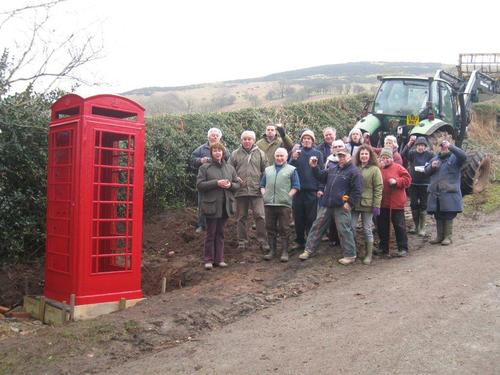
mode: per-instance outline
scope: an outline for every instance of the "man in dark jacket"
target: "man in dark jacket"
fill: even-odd
[[[298,257],[302,260],[308,259],[317,249],[321,240],[321,236],[329,222],[328,217],[333,214],[335,219],[342,249],[344,253],[344,257],[338,260],[340,264],[347,265],[355,261],[357,253],[353,230],[351,224],[351,211],[359,201],[361,197],[362,187],[362,176],[359,170],[351,161],[350,152],[345,148],[335,151],[339,160],[338,164],[330,163],[328,168],[321,171],[316,160],[311,160],[310,165],[316,178],[326,183],[322,205],[316,219],[313,224],[308,236],[305,251]]]
[[[336,131],[333,127],[328,127],[323,130],[323,134],[324,142],[320,144],[317,146],[318,150],[322,152],[323,156],[323,160],[324,158],[325,162],[329,155],[331,155],[333,142],[335,141],[336,137]]]
[[[203,144],[198,147],[192,152],[190,162],[191,166],[197,173],[199,168],[203,165],[211,162],[211,156],[210,145],[216,144],[220,142],[222,135],[221,129],[216,128],[209,129],[207,134],[208,142]],[[204,216],[201,211],[202,192],[198,191],[198,218],[196,232],[199,233],[206,229],[206,220]],[[224,151],[224,160],[227,161],[230,155],[226,148]]]
[[[319,165],[323,165],[323,157],[322,153],[313,147],[315,140],[314,133],[310,130],[305,130],[301,136],[301,146],[292,152],[290,165],[296,167],[299,175],[301,190],[293,197],[293,211],[296,235],[296,245],[292,250],[303,250],[306,242],[306,236],[310,229],[316,217],[318,200],[323,194],[320,188],[320,183],[314,176],[309,164],[310,158],[316,158]]]
[[[437,156],[433,158],[429,164],[425,167],[425,172],[430,175],[430,184],[428,190],[427,212],[434,215],[436,220],[437,234],[436,238],[430,241],[431,244],[449,245],[452,241],[451,237],[452,235],[453,220],[459,212],[463,212],[463,203],[461,191],[461,169],[467,158],[466,153],[459,148],[451,144],[447,141],[443,141],[440,146],[441,150]]]

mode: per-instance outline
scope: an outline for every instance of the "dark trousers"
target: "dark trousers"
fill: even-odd
[[[265,206],[265,218],[267,234],[269,241],[275,238],[279,235],[281,239],[288,239],[288,231],[290,219],[291,210],[289,207],[281,206]]]
[[[427,202],[428,194],[427,190],[428,186],[424,185],[410,185],[409,190],[410,200],[410,204],[411,210],[426,210],[427,206]]]
[[[436,206],[436,212],[434,212],[434,216],[436,220],[452,220],[457,216],[458,212],[452,212],[454,211],[448,212],[442,212],[440,209],[440,203],[439,199],[437,199]]]
[[[201,209],[202,193],[200,192],[199,191],[197,195],[198,199],[198,214],[197,227],[200,227],[204,229],[206,228],[206,216],[201,213]]]
[[[212,218],[206,218],[206,233],[204,245],[204,263],[219,263],[224,261],[224,228],[228,218],[227,217],[211,219]]]
[[[306,241],[306,237],[317,215],[317,200],[316,191],[300,191],[295,194],[293,201],[293,210],[296,234],[296,242],[301,245],[305,245]]]
[[[393,225],[396,237],[397,246],[399,251],[408,251],[408,244],[404,212],[404,209],[395,209],[381,208],[380,216],[378,218],[377,223],[379,238],[380,238],[379,249],[387,253],[389,249],[390,231],[390,222]]]

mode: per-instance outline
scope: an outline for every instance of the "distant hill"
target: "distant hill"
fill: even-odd
[[[378,85],[376,77],[380,75],[417,75],[428,76],[433,75],[436,70],[446,68],[443,64],[435,63],[388,62],[355,62],[351,63],[325,65],[277,73],[261,77],[211,83],[172,87],[147,87],[128,91],[121,94],[141,103],[146,109],[148,115],[152,116],[167,113],[180,113],[230,111],[247,107],[268,106],[276,106],[289,103],[325,99],[335,96],[374,91]]]

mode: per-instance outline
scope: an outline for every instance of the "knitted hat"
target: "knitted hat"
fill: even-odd
[[[315,141],[315,136],[312,130],[306,129],[308,130],[305,130],[302,134],[300,138],[300,141],[302,141],[302,138],[305,136],[310,136],[312,139],[314,143]]]
[[[393,150],[390,148],[383,148],[380,153],[380,157],[385,156],[390,157],[388,158],[393,159]]]
[[[424,137],[421,136],[416,139],[415,145],[423,144],[428,147],[428,143],[425,137]]]

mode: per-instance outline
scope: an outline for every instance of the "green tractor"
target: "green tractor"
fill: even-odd
[[[467,81],[438,69],[434,77],[406,77],[400,76],[378,77],[381,83],[369,110],[369,103],[365,109],[364,117],[359,120],[355,127],[370,135],[371,144],[378,147],[382,146],[385,136],[390,134],[396,136],[401,151],[411,135],[425,136],[435,151],[440,143],[445,139],[461,147],[467,131],[467,127],[470,122],[470,108],[473,102],[477,100],[478,92],[500,93],[500,82],[478,71],[473,71]],[[463,195],[480,192],[485,188],[489,181],[489,176],[491,168],[491,159],[482,152],[468,153],[468,160],[463,169],[461,186]]]

